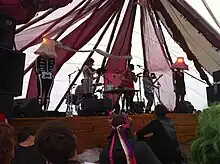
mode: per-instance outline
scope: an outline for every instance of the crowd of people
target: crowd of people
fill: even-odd
[[[121,114],[113,116],[108,121],[111,127],[110,134],[106,140],[107,144],[100,154],[98,163],[101,164],[184,164],[188,163],[185,155],[181,151],[177,138],[175,129],[172,120],[166,116],[168,110],[164,105],[160,104],[155,107],[155,113],[156,118],[153,120],[142,129],[136,132],[132,132],[132,119],[127,115]],[[13,127],[8,123],[6,118],[1,113],[0,118],[0,163],[3,164],[80,164],[77,160],[77,140],[70,126],[64,122],[58,121],[50,121],[45,123],[36,131],[28,127],[23,127],[18,130],[17,134]],[[200,115],[199,130],[199,138],[192,143],[192,160],[197,164],[217,164],[219,159],[218,142],[218,120],[220,113],[220,105],[211,110],[207,110]]]

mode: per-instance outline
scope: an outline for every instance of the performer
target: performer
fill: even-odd
[[[127,70],[127,71],[122,74],[122,84],[119,86],[126,89],[126,88],[129,89],[134,89],[134,82],[137,82],[137,78],[134,72],[133,73],[134,67],[134,65],[133,64],[129,64]],[[124,104],[126,100],[126,108],[130,107],[131,112],[132,112],[133,104],[133,100],[135,93],[133,92],[127,92],[125,93],[124,94],[124,95],[122,103],[122,109],[124,109]]]
[[[177,70],[174,70],[174,89],[176,96],[176,104],[180,101],[184,101],[185,96],[186,92],[185,85],[184,77],[184,73],[179,69],[175,69]]]
[[[36,71],[35,69],[37,76],[37,83],[38,95],[37,99],[38,99],[40,105],[43,106],[44,106],[44,110],[47,111],[49,106],[50,98],[50,96],[54,81],[54,77],[53,73],[55,64],[55,59],[53,58],[48,57],[44,56],[38,56],[37,60],[36,61]],[[43,99],[43,95],[44,97],[44,102]]]
[[[81,85],[78,85],[75,90],[75,94],[77,98],[77,100],[81,100],[82,99],[84,94],[83,91],[83,83],[84,79],[81,80]]]
[[[94,60],[91,58],[89,58],[86,62],[82,70],[84,78],[83,83],[83,89],[84,97],[87,98],[91,98],[93,94],[93,81],[95,78],[94,79],[94,75],[96,72],[97,71],[93,68],[92,68],[94,64]]]
[[[143,79],[144,93],[147,100],[148,101],[147,104],[145,112],[148,113],[151,111],[151,108],[153,104],[154,100],[154,86],[152,78],[151,78],[148,70],[146,68],[143,73]]]

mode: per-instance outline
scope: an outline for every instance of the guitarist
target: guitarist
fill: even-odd
[[[145,96],[148,101],[147,104],[145,113],[146,111],[146,113],[150,112],[154,101],[154,84],[152,79],[150,75],[148,70],[146,68],[143,73],[143,80],[144,92]]]

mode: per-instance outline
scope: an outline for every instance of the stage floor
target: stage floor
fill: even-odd
[[[87,117],[83,117],[76,116],[72,117],[58,118],[31,118],[13,119],[12,124],[17,130],[20,128],[25,126],[29,126],[35,129],[39,128],[44,122],[51,120],[58,120],[66,122],[70,126],[71,126],[77,138],[78,152],[82,152],[83,150],[92,148],[97,147],[103,147],[106,143],[106,138],[110,132],[110,128],[108,122],[108,116]],[[192,140],[196,137],[197,121],[197,116],[190,114],[171,114],[167,116],[174,121],[178,138],[178,139],[182,147],[189,145]],[[134,132],[135,132],[143,127],[153,119],[154,119],[154,115],[148,114],[144,114],[140,115],[135,115],[131,116],[134,124],[133,127]]]

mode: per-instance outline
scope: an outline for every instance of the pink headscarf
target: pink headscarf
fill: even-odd
[[[8,123],[8,122],[4,114],[0,113],[0,122]]]

